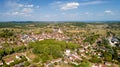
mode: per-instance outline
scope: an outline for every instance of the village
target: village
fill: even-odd
[[[0,66],[4,67],[5,66],[12,67],[10,66],[19,67],[26,66],[33,67],[37,65],[39,66],[37,67],[65,67],[78,66],[82,65],[80,66],[84,67],[85,64],[88,67],[119,67],[118,60],[117,62],[114,58],[113,60],[111,55],[114,54],[114,48],[118,47],[117,54],[118,57],[120,54],[119,50],[120,44],[119,46],[120,41],[114,36],[111,33],[109,37],[105,37],[103,40],[103,37],[98,35],[88,37],[84,37],[84,35],[78,36],[78,34],[73,34],[70,36],[65,34],[68,34],[64,32],[65,30],[61,28],[57,28],[59,29],[53,29],[52,28],[53,32],[43,32],[40,34],[36,34],[33,32],[30,33],[32,34],[18,34],[14,36],[17,38],[13,38],[11,37],[6,39],[1,37],[0,40],[0,47],[1,49],[5,49],[5,51],[0,50],[1,56],[2,56],[0,62]],[[70,42],[78,44],[77,47],[78,48],[72,49],[67,48],[63,51],[62,56],[63,57],[56,58],[51,60],[47,60],[47,62],[42,63],[41,61],[34,62],[34,64],[30,64],[33,63],[33,60],[36,61],[36,56],[33,52],[32,54],[32,49],[31,49],[28,47],[31,42],[33,43],[37,41],[42,41],[51,39],[59,41],[64,41],[69,43]],[[109,43],[110,45],[103,46],[103,44],[107,44]],[[108,51],[113,51],[113,53],[109,54],[107,53],[111,53]],[[91,41],[90,37],[93,38],[93,41]],[[9,47],[8,43],[9,44],[11,45],[10,48]],[[7,48],[6,48],[4,47],[8,47],[8,50]],[[106,42],[107,40],[108,42],[108,43]],[[2,54],[5,53],[5,55]],[[86,32],[81,32],[84,33]],[[2,45],[5,44],[7,45]],[[14,45],[11,44],[16,44]],[[104,55],[107,54],[109,55]]]

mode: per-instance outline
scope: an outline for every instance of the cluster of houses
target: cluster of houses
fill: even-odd
[[[2,44],[7,43],[13,45],[22,45],[22,44],[26,45],[30,42],[32,41],[33,42],[37,40],[38,41],[40,41],[46,39],[52,39],[61,40],[59,41],[68,39],[68,37],[64,35],[62,30],[60,29],[55,29],[54,28],[53,33],[44,33],[44,32],[41,34],[33,34],[35,33],[29,34],[17,34],[16,37],[12,38],[6,38],[8,39],[2,38],[0,38],[0,48],[4,47],[2,45]]]
[[[8,44],[12,46],[15,45],[22,45],[23,43],[24,42],[20,41],[20,36],[19,35],[13,38],[11,38],[13,37],[9,38],[5,39],[7,38],[2,38],[1,36],[0,41],[0,48],[5,48],[3,46],[4,44]]]
[[[47,39],[55,39],[60,41],[63,40],[67,40],[69,38],[63,34],[62,35],[62,31],[61,33],[59,29],[58,32],[48,33],[44,33],[44,32],[41,34],[33,34],[29,35],[25,34],[24,35],[20,35],[20,40],[24,43],[26,44],[32,41],[33,42],[37,40],[38,41],[44,40]]]
[[[78,52],[73,51],[72,53],[71,50],[67,49],[66,50],[64,53],[64,62],[67,63],[72,63],[78,65],[78,62],[77,64],[76,60],[81,61],[83,59],[76,53]]]
[[[16,61],[14,60],[21,60],[21,56],[25,56],[23,54],[19,53],[14,53],[14,54],[7,56],[3,57],[4,63],[7,63],[5,64],[9,65],[14,62]],[[0,61],[0,65],[3,65],[3,61]]]

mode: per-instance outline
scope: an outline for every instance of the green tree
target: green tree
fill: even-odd
[[[33,60],[33,62],[37,63],[41,60],[40,59],[39,57],[35,57]]]
[[[94,63],[98,63],[102,62],[102,60],[96,56],[92,56],[92,59],[91,57],[90,62]]]
[[[92,67],[91,63],[89,62],[82,62],[80,65],[80,67]]]
[[[25,62],[25,66],[29,66],[30,64],[30,62],[26,61]]]
[[[1,60],[4,54],[4,50],[2,49],[0,49],[0,60]]]
[[[3,32],[0,34],[0,37],[5,37],[6,38],[10,37],[14,35],[13,31],[6,29],[1,31]]]
[[[105,59],[103,60],[108,61],[112,61],[112,54],[108,53],[109,52],[104,52],[103,56],[104,56]]]
[[[5,47],[5,52],[6,54],[10,54],[13,53],[13,48],[7,47],[6,49]]]

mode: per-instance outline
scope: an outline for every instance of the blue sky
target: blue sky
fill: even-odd
[[[116,20],[120,20],[120,0],[0,0],[0,21],[101,21]]]

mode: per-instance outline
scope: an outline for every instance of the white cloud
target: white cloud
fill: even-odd
[[[79,7],[79,3],[77,2],[70,2],[72,3],[67,3],[62,6],[61,9],[64,10],[75,9]]]
[[[20,13],[16,11],[14,12],[7,12],[6,15],[11,15],[9,16],[13,15],[12,16],[20,15]]]
[[[31,16],[31,14],[33,11],[33,9],[31,8],[24,8],[20,10],[15,10],[9,11],[5,14],[7,15],[12,16],[23,16],[21,17]]]
[[[112,13],[112,11],[110,10],[106,10],[103,12],[108,13]]]
[[[53,6],[55,5],[59,5],[62,4],[62,1],[56,1],[49,4]]]
[[[113,15],[115,13],[113,11],[109,10],[105,10],[104,13]]]
[[[25,5],[21,4],[15,4],[19,7],[23,7]]]
[[[89,12],[85,12],[86,16],[87,15],[91,14]]]
[[[104,1],[96,0],[98,1],[93,1],[80,3],[81,6],[90,5],[92,5],[104,3],[106,2]]]
[[[11,15],[18,15],[20,13],[18,12],[12,12]]]
[[[80,7],[83,6],[94,5],[98,4],[107,3],[107,1],[96,0],[92,1],[92,0],[91,1],[77,2],[78,1],[71,2],[67,2],[57,1],[50,4],[53,8],[57,8],[58,9],[59,8],[61,10],[66,10],[75,9],[79,7],[80,5]]]
[[[16,3],[15,7],[24,8],[24,7],[29,8],[34,8],[34,5],[32,4],[20,4]]]
[[[29,8],[33,8],[35,6],[32,4],[27,4],[19,3],[16,1],[12,1],[10,0],[8,1],[4,4],[8,7],[15,8],[22,8],[26,7]]]
[[[37,6],[33,4],[28,4],[22,3],[18,3],[18,1],[14,1],[10,0],[5,3],[5,4],[8,9],[9,7],[9,10],[4,14],[11,16],[23,16],[21,17],[26,16],[30,16],[31,14],[32,13],[33,13],[35,9],[39,8],[40,6],[37,5]]]
[[[22,12],[26,13],[30,13],[34,10],[31,8],[24,8],[23,7]]]
[[[35,6],[32,4],[27,4],[29,5],[24,5],[24,7],[26,7],[31,8]]]
[[[25,16],[31,16],[31,14],[33,11],[33,9],[31,8],[24,8],[21,10],[9,11],[5,14],[11,16],[20,16],[25,17],[23,16],[27,17]]]
[[[30,16],[32,15],[27,13],[21,12],[13,11],[15,12],[10,12],[6,13],[6,15],[13,16],[20,16],[25,17]]]

